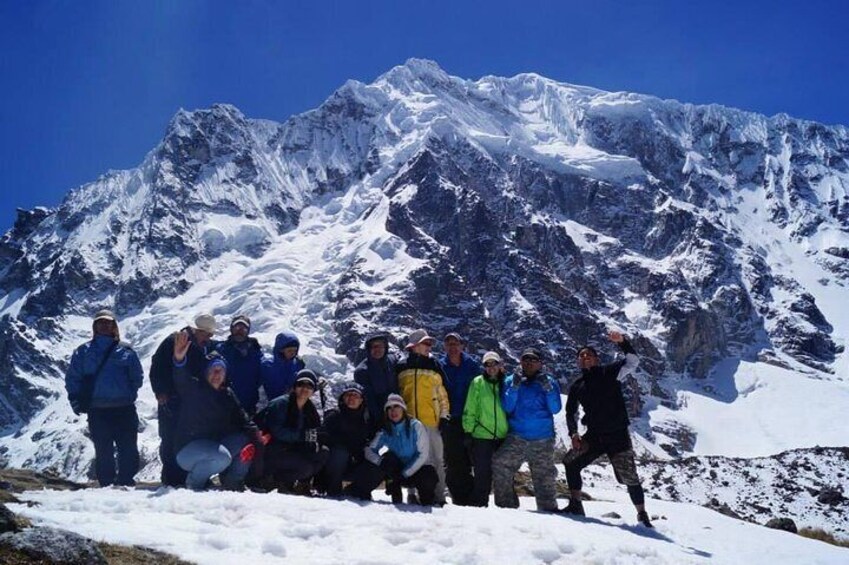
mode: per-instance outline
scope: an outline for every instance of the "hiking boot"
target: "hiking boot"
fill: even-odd
[[[301,496],[312,497],[311,481],[307,480],[305,481],[297,481],[295,485],[293,490],[293,494]]]
[[[418,505],[419,501],[418,497],[415,492],[411,491],[407,493],[407,504],[414,505]],[[400,497],[400,492],[399,495]]]
[[[648,513],[645,511],[639,511],[637,515],[637,519],[639,523],[648,528],[654,528],[650,520]]]
[[[561,510],[562,513],[579,516],[586,516],[584,508],[581,500],[571,498],[567,506]]]

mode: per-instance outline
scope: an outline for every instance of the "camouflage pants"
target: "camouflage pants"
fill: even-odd
[[[527,461],[530,468],[534,492],[538,509],[550,511],[557,510],[555,485],[556,473],[554,462],[554,438],[535,440],[527,440],[510,433],[493,458],[493,471],[495,504],[500,507],[517,508],[519,503],[513,484],[514,475],[520,467],[523,461]]]
[[[634,451],[630,448],[612,453],[590,444],[580,451],[570,450],[563,459],[569,490],[581,490],[582,486],[580,471],[602,455],[606,454],[612,465],[615,477],[618,483],[631,487],[640,485],[640,480],[636,468]]]

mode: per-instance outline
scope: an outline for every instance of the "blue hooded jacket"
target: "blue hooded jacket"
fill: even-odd
[[[291,390],[294,384],[296,374],[306,366],[303,360],[296,356],[290,360],[285,360],[280,352],[284,348],[292,346],[300,348],[300,342],[295,334],[288,332],[281,332],[276,336],[275,343],[271,356],[266,356],[262,362],[261,380],[263,388],[269,401],[280,396],[288,394]]]
[[[533,378],[527,379],[517,387],[512,386],[515,379],[521,378],[521,368],[513,374],[507,377],[502,388],[501,398],[502,406],[508,417],[509,433],[513,433],[528,441],[552,438],[555,434],[554,425],[554,415],[562,409],[562,403],[559,386],[555,379],[550,375],[540,372],[536,374]],[[551,387],[549,392],[545,391],[542,384],[547,379]]]
[[[238,343],[229,338],[217,345],[217,350],[226,360],[228,369],[227,374],[229,385],[236,395],[243,408],[250,416],[256,412],[256,408],[259,398],[259,388],[262,383],[262,348],[256,339],[248,338],[244,343]]]
[[[138,356],[129,345],[121,342],[112,351],[96,379],[91,401],[91,408],[103,408],[133,405],[143,381],[143,372]],[[83,375],[95,372],[109,347],[115,342],[112,336],[96,335],[92,340],[81,345],[74,351],[66,374],[65,385],[69,398],[73,400],[78,398],[82,388]]]
[[[438,361],[442,368],[446,378],[444,384],[449,397],[450,411],[451,417],[459,421],[462,417],[470,385],[473,379],[477,376],[483,374],[483,368],[476,358],[463,352],[461,358],[461,364],[457,366],[452,365],[449,361],[447,354],[440,355]]]

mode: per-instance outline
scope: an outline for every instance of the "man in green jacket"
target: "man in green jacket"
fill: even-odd
[[[498,353],[490,351],[483,356],[484,373],[473,380],[470,386],[462,418],[464,432],[471,436],[472,445],[471,450],[474,469],[474,486],[470,501],[473,506],[487,507],[492,484],[492,459],[495,452],[501,445],[508,432],[507,416],[501,405],[500,394],[505,374],[502,361]]]

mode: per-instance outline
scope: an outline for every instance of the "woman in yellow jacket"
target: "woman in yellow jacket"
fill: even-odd
[[[487,507],[492,484],[492,457],[503,441],[508,431],[507,416],[501,405],[500,396],[505,375],[501,357],[496,352],[490,351],[483,355],[484,373],[473,380],[470,386],[463,414],[463,428],[465,433],[471,435],[472,445],[471,451],[474,470],[474,487],[471,500],[473,506]]]
[[[440,505],[445,504],[445,476],[443,446],[441,431],[450,419],[448,394],[444,386],[444,374],[437,360],[430,355],[432,347],[436,340],[427,334],[426,330],[418,329],[410,334],[406,348],[408,352],[407,356],[396,365],[396,371],[400,393],[406,403],[409,415],[422,422],[427,430],[430,447],[430,463],[436,469],[439,479],[436,491],[435,504]]]

